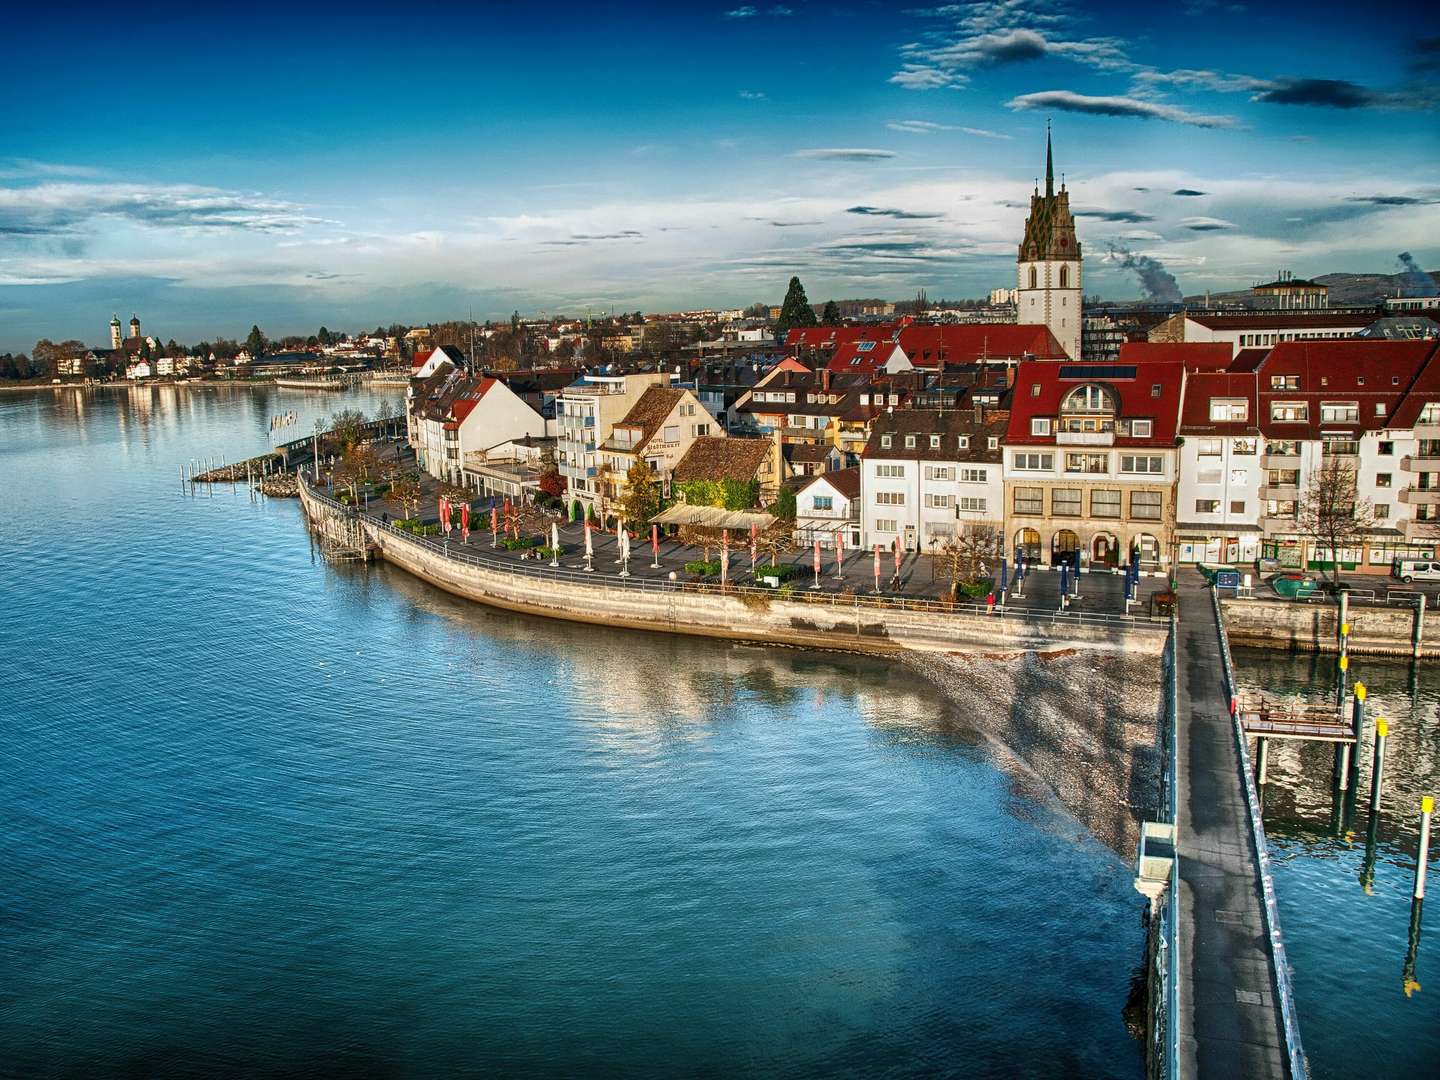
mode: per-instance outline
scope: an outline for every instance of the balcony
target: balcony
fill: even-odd
[[[1440,457],[1413,455],[1402,456],[1400,465],[1402,470],[1416,472],[1440,472]]]
[[[1268,451],[1261,455],[1260,464],[1263,469],[1291,469],[1298,470],[1301,465],[1301,458],[1298,452],[1292,453],[1273,453]]]
[[[1417,422],[1413,427],[1413,434],[1418,439],[1440,439],[1440,423]]]
[[[1422,489],[1412,486],[1404,489],[1400,492],[1400,501],[1412,505],[1435,505],[1440,504],[1440,488],[1434,488]]]
[[[1055,432],[1056,445],[1101,446],[1114,446],[1114,431],[1088,432],[1062,431]]]
[[[1259,495],[1262,500],[1267,500],[1271,499],[1293,501],[1298,500],[1300,496],[1299,486],[1295,484],[1265,484],[1260,487]]]

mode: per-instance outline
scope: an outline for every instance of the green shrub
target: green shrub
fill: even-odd
[[[544,542],[537,538],[512,538],[500,541],[500,546],[511,551],[527,550],[541,546]]]
[[[959,594],[974,599],[983,599],[991,593],[994,587],[993,579],[983,579],[973,583],[963,583],[959,585]]]
[[[697,561],[685,562],[684,569],[687,574],[702,576],[715,576],[721,573],[721,564],[719,560],[707,561]]]
[[[559,559],[564,553],[563,548],[554,548],[547,546],[542,546],[534,549],[536,557],[545,560]]]
[[[774,577],[783,582],[800,572],[802,568],[794,564],[780,564],[772,566],[761,562],[756,568],[753,575],[757,578]]]

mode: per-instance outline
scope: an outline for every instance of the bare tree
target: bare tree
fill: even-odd
[[[949,593],[952,600],[956,598],[960,585],[973,585],[989,577],[1002,558],[1001,534],[994,526],[980,523],[969,523],[955,536],[947,539],[935,556],[936,573],[949,581]]]
[[[777,566],[781,556],[796,551],[796,545],[793,522],[779,519],[758,534],[757,543],[760,552],[769,556],[770,566]]]
[[[396,478],[391,484],[390,496],[402,509],[406,518],[413,518],[417,514],[423,496],[423,492],[418,475],[414,473],[407,473]]]
[[[1298,531],[1313,543],[1315,548],[1328,550],[1331,561],[1331,580],[1334,585],[1339,585],[1341,549],[1357,547],[1366,540],[1375,523],[1374,505],[1358,495],[1356,467],[1332,454],[1325,454],[1321,468],[1312,474],[1298,501],[1296,521]]]

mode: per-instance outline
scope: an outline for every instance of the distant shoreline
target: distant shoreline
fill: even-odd
[[[241,381],[237,380],[191,380],[183,382],[143,381],[118,381],[86,384],[82,383],[0,383],[0,392],[85,390],[151,388],[168,387],[178,389],[185,389],[206,387],[269,388],[300,390],[308,388],[278,386],[278,379]],[[389,387],[398,391],[403,389],[402,384],[387,382],[367,382],[360,385],[367,387]],[[316,387],[317,390],[329,388]]]

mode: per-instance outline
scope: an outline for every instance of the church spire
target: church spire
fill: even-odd
[[[1047,197],[1053,197],[1054,193],[1054,180],[1053,159],[1051,143],[1050,123],[1047,119],[1047,156],[1046,179],[1046,193]]]

